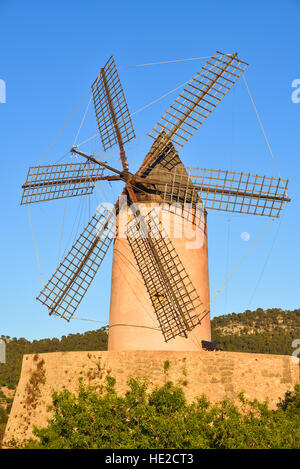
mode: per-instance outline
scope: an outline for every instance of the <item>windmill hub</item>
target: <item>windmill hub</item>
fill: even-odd
[[[132,174],[128,171],[125,171],[121,172],[121,178],[127,183],[134,184],[135,180],[135,178],[133,174]]]

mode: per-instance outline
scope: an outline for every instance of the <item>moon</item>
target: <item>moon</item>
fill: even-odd
[[[250,237],[250,234],[247,232],[242,232],[240,236],[243,241],[249,241]]]

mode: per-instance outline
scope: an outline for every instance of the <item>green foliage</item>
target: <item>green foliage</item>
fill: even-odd
[[[5,424],[7,422],[8,416],[5,410],[1,405],[0,407],[0,425],[3,424]]]
[[[169,360],[165,360],[164,364],[163,368],[164,366],[164,371],[166,372],[168,371],[170,367],[170,363]]]
[[[294,392],[287,392],[285,396],[285,399],[281,401],[278,405],[278,408],[283,410],[283,411],[300,419],[300,383],[295,386]]]
[[[212,331],[212,340],[217,342],[219,350],[291,355],[292,351],[291,345],[292,341],[300,336],[300,310],[288,311],[273,308],[265,311],[259,308],[255,311],[246,311],[242,313],[216,317],[211,321]],[[83,334],[70,334],[59,339],[55,338],[30,341],[23,338],[18,339],[14,338],[7,341],[7,364],[0,364],[0,386],[7,386],[14,389],[18,383],[21,367],[23,354],[34,354],[64,351],[80,351],[107,350],[107,334],[101,329],[95,331],[90,331]],[[170,365],[167,359],[164,364],[164,371],[166,376]],[[1,338],[8,339],[2,335]]]
[[[5,431],[6,423],[0,423],[0,450],[1,448],[1,443],[4,436]]]
[[[108,376],[105,390],[100,394],[90,387],[85,386],[80,382],[78,395],[73,394],[66,390],[53,394],[52,415],[46,428],[34,428],[34,434],[37,439],[25,442],[21,447],[30,448],[59,449],[91,449],[102,448],[117,449],[142,448],[147,449],[235,448],[300,448],[300,385],[296,386],[294,392],[288,394],[285,399],[278,404],[277,410],[270,410],[266,402],[248,401],[242,393],[239,398],[239,406],[234,405],[229,399],[212,405],[203,395],[193,403],[187,403],[182,389],[169,382],[151,392],[147,392],[147,384],[145,380],[130,379],[128,383],[129,388],[125,396],[119,396],[114,390],[115,380]]]
[[[105,350],[107,349],[107,334],[102,330],[101,329],[94,331],[90,331],[83,334],[70,334],[67,336],[63,336],[60,340],[56,338],[50,339],[35,340],[31,342],[23,338],[7,340],[6,351],[6,364],[0,364],[0,386],[7,386],[10,388],[15,388],[18,382],[21,369],[22,359],[24,354],[34,354],[54,352],[65,351],[82,351]]]
[[[4,434],[6,425],[8,418],[8,416],[10,412],[13,399],[6,397],[2,390],[0,390],[0,398],[1,402],[0,409],[0,447],[1,449],[1,444]]]
[[[216,342],[219,350],[230,351],[238,351],[243,352],[291,355],[294,349],[291,346],[293,340],[300,337],[300,310],[286,311],[276,308],[265,310],[259,308],[253,312],[248,310],[243,313],[237,314],[234,313],[217,317],[211,321],[212,333],[212,340]]]

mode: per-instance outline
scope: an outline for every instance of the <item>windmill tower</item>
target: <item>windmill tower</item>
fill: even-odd
[[[151,132],[153,144],[136,174],[130,172],[124,147],[135,135],[127,105],[116,67],[112,56],[101,70],[92,87],[92,92],[97,122],[104,150],[118,144],[122,170],[110,166],[93,155],[88,155],[73,147],[70,152],[82,160],[78,163],[30,167],[23,189],[22,205],[49,200],[91,194],[97,181],[124,181],[124,191],[111,209],[101,205],[37,298],[47,307],[50,315],[59,316],[69,321],[72,317],[96,274],[111,244],[114,244],[110,315],[109,350],[145,349],[150,350],[199,350],[202,340],[210,342],[209,293],[206,214],[209,209],[272,217],[279,217],[282,207],[290,200],[287,196],[287,180],[223,170],[186,168],[178,155],[181,149],[232,87],[248,65],[236,55],[217,52],[188,84]],[[187,232],[198,232],[199,238],[194,249],[187,248],[190,238]],[[168,214],[170,232],[166,232],[162,214]],[[183,221],[187,231],[176,237]]]

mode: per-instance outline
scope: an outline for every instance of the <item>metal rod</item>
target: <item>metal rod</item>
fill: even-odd
[[[121,177],[123,176],[123,172],[120,171],[108,165],[107,164],[96,159],[92,156],[86,154],[80,151],[76,150],[76,148],[72,147],[71,150],[71,152],[73,152],[88,159],[89,160],[111,171],[116,173],[117,174]]]
[[[128,188],[134,202],[138,202],[137,201],[130,182],[134,183],[143,183],[143,185],[161,185],[169,184],[171,183],[170,179],[166,180],[162,178],[158,179],[151,177],[147,177],[147,179],[141,177],[133,174],[129,172],[122,172],[104,163],[97,160],[91,156],[87,155],[82,152],[72,148],[71,151],[76,153],[88,159],[93,162],[98,164],[111,171],[117,173],[120,177],[120,179],[127,183]],[[265,199],[277,201],[282,201],[289,202],[292,200],[290,198],[283,196],[277,196],[261,194],[250,193],[246,191],[240,191],[232,189],[222,189],[207,187],[200,185],[195,184],[191,182],[191,189],[198,191],[212,193],[226,194],[234,196],[245,197],[251,196],[253,198]],[[172,184],[180,188],[181,183],[176,181],[172,181]]]
[[[48,186],[68,183],[69,184],[73,184],[83,182],[81,183],[88,182],[95,182],[103,180],[115,181],[116,180],[123,180],[121,177],[117,176],[97,176],[93,177],[79,178],[59,179],[50,181],[46,181],[37,183],[24,183],[22,186],[23,189],[30,188]]]

